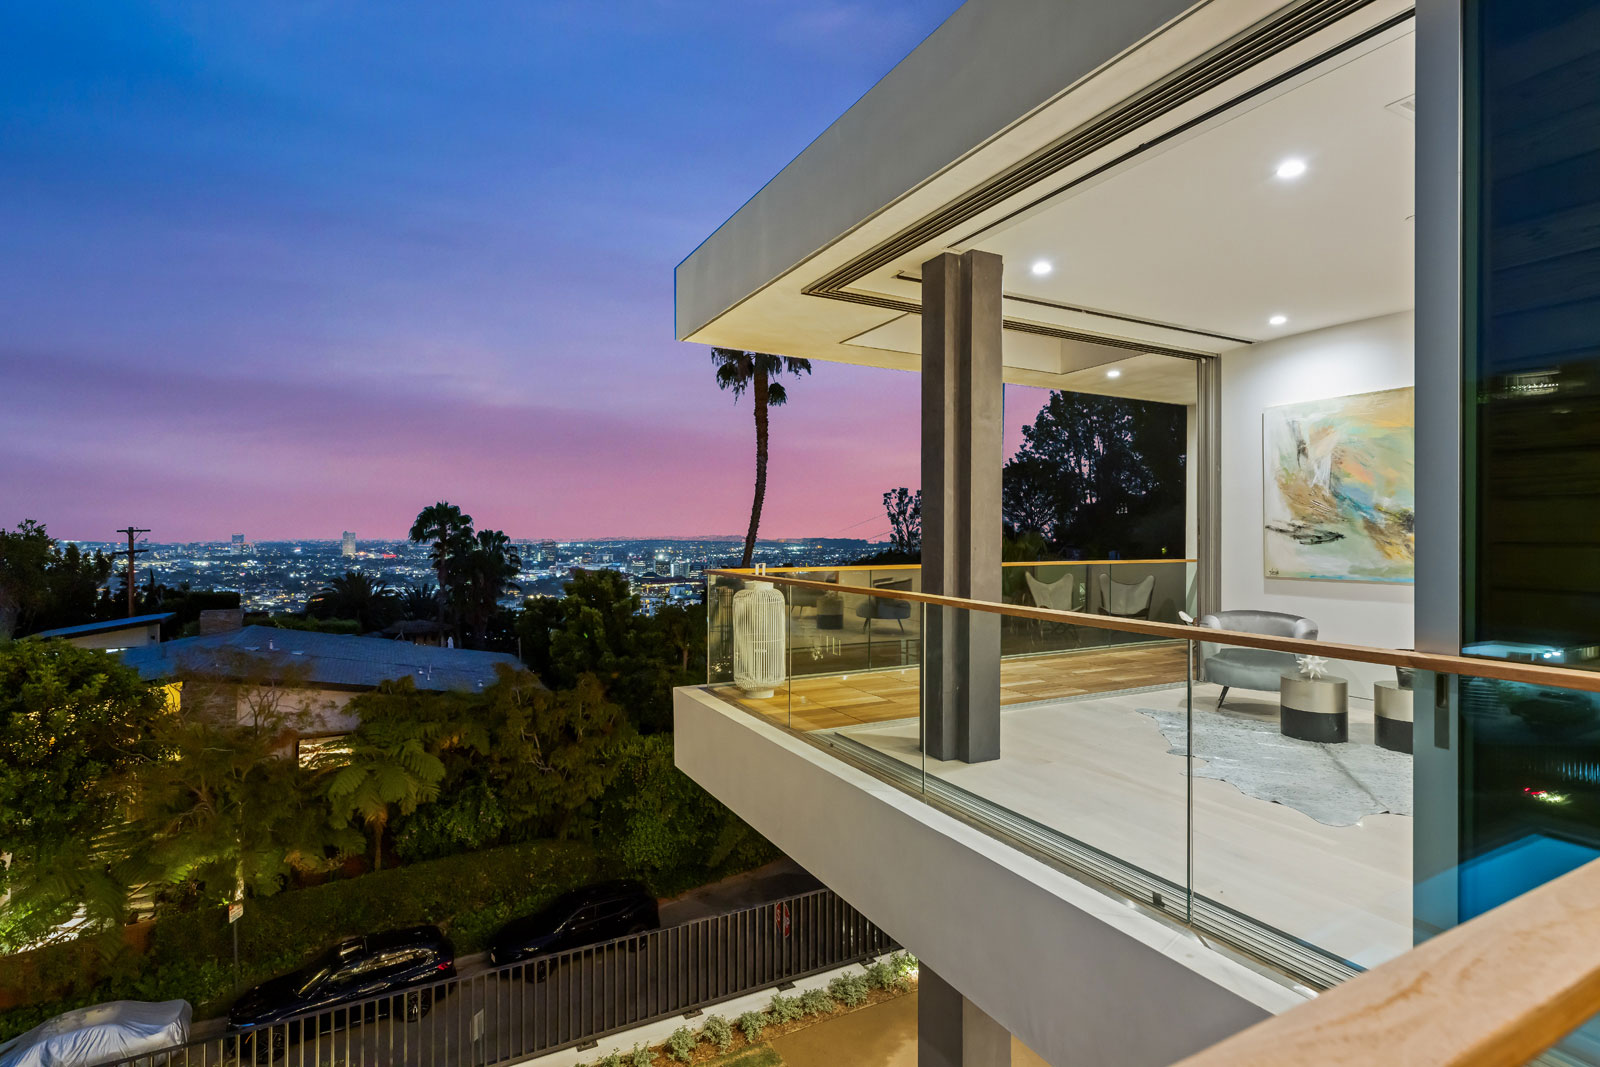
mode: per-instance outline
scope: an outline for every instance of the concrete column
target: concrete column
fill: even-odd
[[[1011,1060],[1011,1035],[1007,1030],[933,972],[924,963],[919,966],[918,989],[918,1067],[1009,1067]]]
[[[925,592],[998,602],[1001,594],[1001,485],[1003,417],[1001,279],[1001,256],[971,250],[960,256],[944,253],[923,264],[922,357],[922,587]],[[923,675],[926,752],[935,758],[977,762],[999,758],[1000,616],[928,606],[926,610]]]

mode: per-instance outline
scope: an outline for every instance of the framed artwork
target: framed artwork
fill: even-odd
[[[1269,408],[1263,414],[1264,510],[1264,574],[1271,578],[1403,583],[1414,581],[1414,390],[1408,387]]]

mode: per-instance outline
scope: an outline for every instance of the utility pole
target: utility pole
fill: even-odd
[[[130,618],[134,616],[136,591],[135,574],[135,557],[149,550],[135,547],[136,535],[151,532],[145,528],[131,527],[118,529],[116,532],[127,535],[128,550],[113,553],[113,557],[126,555],[127,559],[126,575],[127,597],[127,613]]]

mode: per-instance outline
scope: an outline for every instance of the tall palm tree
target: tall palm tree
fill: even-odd
[[[440,622],[442,628],[449,625],[444,617],[444,608],[459,598],[459,565],[471,548],[473,541],[472,516],[464,514],[458,506],[441,501],[424,509],[417,517],[408,535],[413,543],[431,543],[430,557],[438,579],[441,613]]]
[[[478,531],[471,548],[467,553],[462,568],[464,572],[463,592],[466,614],[472,619],[475,642],[481,648],[487,643],[487,629],[497,607],[500,596],[512,583],[522,568],[520,558],[506,533],[496,530]]]
[[[787,400],[786,388],[777,378],[784,374],[802,375],[812,372],[809,360],[726,348],[713,348],[712,353],[718,387],[732,392],[736,400],[748,388],[753,395],[756,432],[756,478],[751,517],[746,537],[741,565],[747,568],[751,565],[766,489],[769,431],[768,420],[769,408],[783,405]]]

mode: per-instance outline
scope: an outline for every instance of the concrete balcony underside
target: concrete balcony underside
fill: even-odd
[[[1132,1067],[1170,1063],[1272,1013],[1300,1003],[1308,992],[1233,953],[1213,947],[1190,930],[1079,879],[832,755],[794,732],[728,702],[705,687],[675,691],[677,766],[918,955],[973,1002],[1051,1062],[1115,1063]],[[877,743],[896,748],[893,719]],[[1002,772],[1006,760],[969,771]]]

